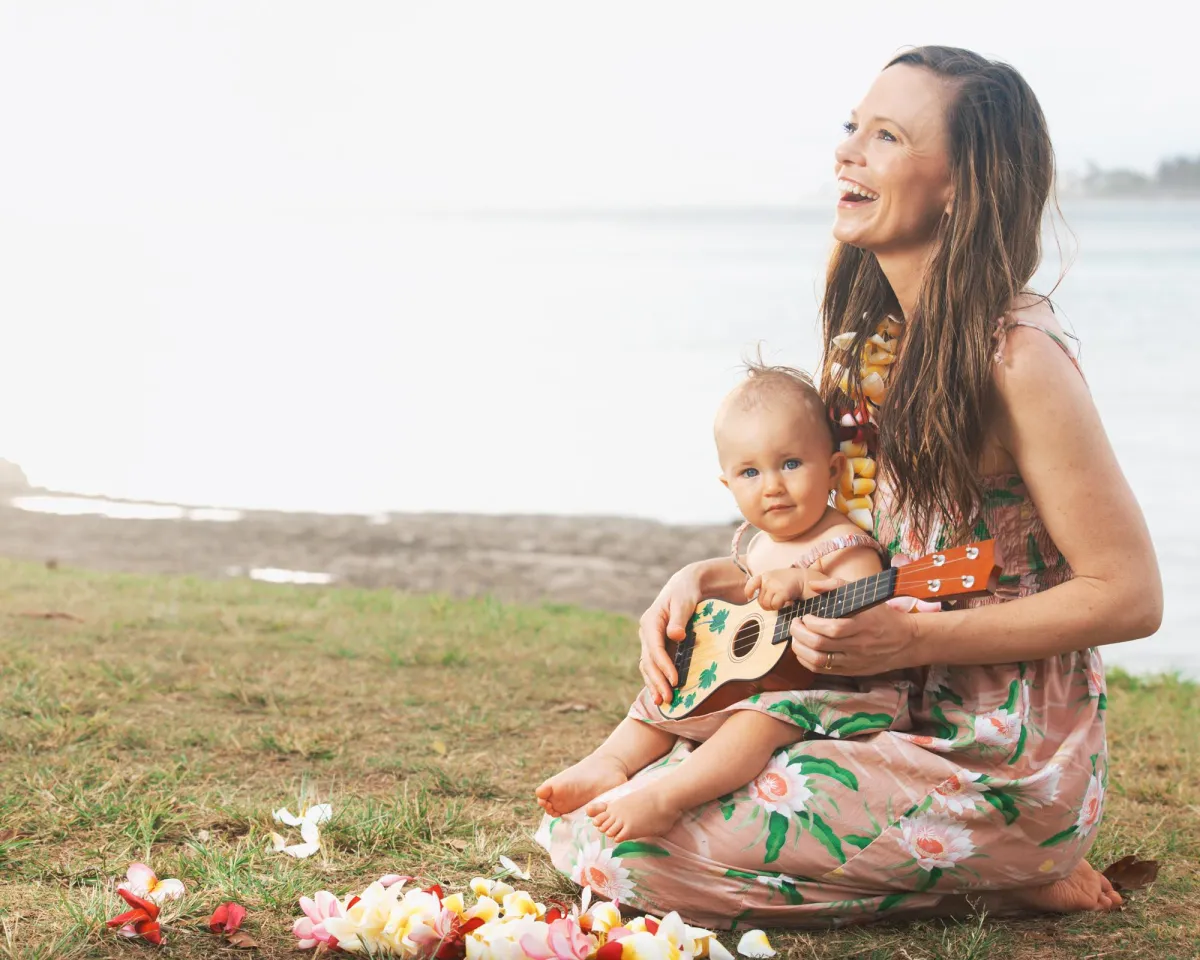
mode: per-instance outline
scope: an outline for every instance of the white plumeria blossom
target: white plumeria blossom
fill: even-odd
[[[974,846],[970,831],[961,824],[943,815],[926,813],[903,822],[900,840],[901,846],[914,858],[920,867],[927,870],[938,869],[945,870],[953,868],[955,864],[973,854]]]
[[[273,818],[276,822],[280,822],[293,827],[301,827],[303,823],[308,822],[318,826],[332,818],[332,805],[325,803],[301,808],[300,816],[293,815],[288,808],[280,808],[272,813]]]
[[[955,814],[961,814],[976,809],[976,802],[982,798],[987,788],[986,785],[978,783],[983,774],[961,769],[935,787],[932,796],[934,809]]]
[[[499,859],[500,866],[510,875],[520,880],[528,881],[532,878],[529,873],[519,868],[515,862],[507,856],[501,855]]]
[[[765,932],[759,929],[755,929],[745,932],[737,945],[737,951],[739,955],[754,958],[767,958],[775,956],[776,952],[770,944]]]
[[[302,840],[300,844],[289,845],[284,837],[274,831],[270,835],[273,850],[297,858],[306,858],[312,856],[320,849],[319,824],[326,822],[332,817],[332,806],[326,803],[301,808],[300,816],[293,815],[287,808],[280,808],[272,812],[274,821],[300,828]]]
[[[1020,791],[1020,796],[1032,806],[1037,807],[1049,806],[1057,799],[1062,772],[1061,765],[1052,762],[1035,773],[1018,781],[1016,785]]]
[[[614,857],[611,848],[601,849],[599,840],[588,843],[582,847],[572,868],[571,879],[581,886],[590,888],[594,893],[619,903],[628,900],[633,894],[634,884],[630,879],[630,871],[622,866],[621,858]]]
[[[789,816],[804,809],[806,802],[814,795],[806,785],[807,779],[796,767],[789,766],[787,752],[773,756],[767,766],[748,786],[750,798],[769,813],[777,812]]]
[[[1077,829],[1079,837],[1086,836],[1096,825],[1100,820],[1103,807],[1104,789],[1098,776],[1093,773],[1089,779],[1077,820]]]
[[[316,825],[305,820],[301,825],[302,843],[289,845],[284,837],[275,832],[269,833],[273,850],[297,858],[306,858],[315,854],[320,848],[319,830]]]

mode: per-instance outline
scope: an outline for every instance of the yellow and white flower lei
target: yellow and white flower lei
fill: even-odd
[[[850,408],[843,411],[844,404],[835,404],[835,410],[841,410],[838,423],[842,429],[840,449],[847,457],[846,469],[835,493],[835,506],[860,528],[871,534],[874,527],[874,497],[877,487],[877,468],[876,453],[869,438],[877,433],[877,414],[886,396],[888,376],[895,359],[903,323],[889,316],[879,322],[875,333],[864,343],[860,356],[861,397],[852,395],[848,369],[835,361],[830,364],[830,371]],[[848,351],[858,334],[847,332],[833,338],[832,347]]]

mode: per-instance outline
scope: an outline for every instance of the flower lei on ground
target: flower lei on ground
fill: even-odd
[[[889,316],[880,321],[874,334],[864,342],[860,355],[860,388],[857,397],[852,388],[848,369],[837,362],[831,362],[829,368],[842,396],[834,401],[833,409],[837,422],[837,438],[847,459],[846,470],[835,493],[835,507],[867,533],[872,533],[874,526],[874,495],[877,483],[877,464],[878,412],[886,396],[887,382],[896,354],[902,323]],[[833,337],[832,346],[843,351],[850,350],[857,336],[853,331]]]
[[[462,893],[446,895],[441,886],[405,887],[410,877],[387,876],[360,893],[340,900],[327,890],[299,901],[305,915],[296,920],[293,930],[299,949],[315,949],[421,960],[520,960],[689,960],[706,957],[716,960],[733,960],[733,956],[710,931],[687,926],[674,911],[660,920],[646,915],[623,923],[617,906],[607,901],[591,903],[591,889],[585,888],[579,905],[553,903],[548,907],[501,881],[477,877],[469,885],[476,902],[469,906]],[[776,955],[761,930],[746,932],[737,950],[746,957],[768,957]]]

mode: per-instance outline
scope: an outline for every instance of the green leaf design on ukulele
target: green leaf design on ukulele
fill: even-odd
[[[678,708],[683,703],[683,696],[681,688],[675,688],[673,691],[673,697],[671,702],[668,706],[668,710],[672,711]]]
[[[684,709],[691,709],[696,699],[695,691],[687,695],[683,702]]]
[[[708,601],[701,611],[701,616],[707,617],[712,615],[715,605],[713,601]]]
[[[699,679],[699,685],[700,689],[708,689],[715,682],[717,674],[717,664],[714,660],[711,665],[702,672]]]
[[[729,613],[729,609],[723,609],[715,614],[709,622],[710,631],[715,634],[719,634],[724,630]]]

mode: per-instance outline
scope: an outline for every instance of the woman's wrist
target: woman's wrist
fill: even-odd
[[[728,558],[712,558],[687,564],[675,576],[689,578],[702,595],[709,595],[727,588],[732,584],[744,580],[744,576]]]

